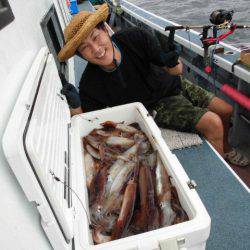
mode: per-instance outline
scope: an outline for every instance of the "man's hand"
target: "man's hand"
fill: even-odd
[[[169,74],[172,75],[182,75],[183,71],[183,65],[181,61],[179,59],[179,63],[174,67],[170,68],[166,66],[162,68]]]
[[[162,53],[162,59],[166,67],[171,68],[172,68],[178,65],[179,63],[178,61],[179,55],[177,51],[168,51],[170,52],[166,52]]]
[[[65,95],[69,105],[71,109],[76,109],[80,107],[81,107],[81,103],[79,95],[77,90],[74,85],[71,84],[66,80],[64,75],[62,74],[60,74],[60,77],[63,84],[63,87],[61,91],[61,94]]]

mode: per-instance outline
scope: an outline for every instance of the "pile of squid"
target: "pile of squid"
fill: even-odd
[[[84,154],[84,161],[89,200],[91,224],[93,228],[92,234],[94,243],[98,244],[144,232],[179,223],[188,220],[187,214],[181,206],[176,189],[172,186],[167,172],[160,158],[158,153],[154,151],[147,137],[141,130],[137,123],[129,125],[107,121],[101,124],[102,128],[92,130],[91,133],[83,138]]]

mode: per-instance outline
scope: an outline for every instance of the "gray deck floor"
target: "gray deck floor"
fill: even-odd
[[[250,249],[250,195],[242,186],[238,181],[211,149],[205,141],[202,145],[186,149],[172,151],[174,152],[183,166],[189,177],[191,179],[195,180],[198,185],[196,189],[212,220],[210,236],[207,243],[207,249],[210,250],[235,250],[233,249],[244,250]]]

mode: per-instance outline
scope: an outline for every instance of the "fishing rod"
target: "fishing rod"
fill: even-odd
[[[229,11],[220,9],[212,12],[210,16],[210,20],[211,24],[205,25],[186,25],[166,26],[164,31],[169,31],[168,44],[169,49],[174,47],[174,36],[176,30],[181,30],[186,29],[184,30],[197,29],[202,29],[202,33],[200,34],[201,38],[200,39],[203,45],[204,51],[204,59],[205,69],[204,69],[206,73],[211,73],[212,69],[211,70],[209,55],[208,50],[209,46],[216,44],[226,38],[230,35],[233,34],[236,29],[249,29],[250,25],[234,24],[232,21],[234,11],[232,10]],[[229,31],[218,36],[218,30],[222,30],[225,29]],[[212,37],[208,37],[208,33],[211,28],[213,33]]]
[[[193,29],[201,29],[205,28],[208,29],[212,28],[221,29],[226,29],[231,27],[231,23],[234,12],[235,11],[231,10],[229,11],[220,9],[220,10],[213,11],[210,16],[210,22],[213,24],[205,25],[188,25],[182,26],[184,25],[171,26],[167,26],[166,25],[165,30],[169,30],[173,29],[177,30],[180,29],[184,29],[188,30]],[[237,26],[239,29],[250,28],[250,25],[237,25]]]
[[[184,25],[171,26],[167,26],[165,27],[165,31],[168,31],[172,29],[176,30],[183,29],[187,30],[194,29],[198,29],[207,28],[209,29],[215,27],[218,29],[227,29],[231,27],[233,25],[227,24],[222,26],[220,25],[190,25],[182,26]],[[237,25],[237,29],[239,29],[250,28],[250,25]]]
[[[200,38],[203,45],[204,51],[204,63],[205,67],[204,69],[207,74],[211,73],[212,69],[210,65],[210,60],[209,56],[208,51],[209,46],[214,45],[216,46],[219,42],[227,37],[232,34],[233,34],[236,29],[249,29],[250,25],[244,25],[234,24],[232,21],[233,14],[233,10],[229,11],[223,10],[220,9],[212,12],[210,16],[210,22],[213,24],[205,25],[196,25],[192,26],[187,25],[185,26],[181,25],[173,26],[166,26],[164,31],[169,31],[168,44],[169,49],[173,48],[175,47],[174,42],[174,38],[175,30],[180,30],[184,29],[188,31],[188,30],[193,29],[202,29],[202,33],[200,34],[201,38]],[[221,91],[235,101],[248,110],[250,110],[250,98],[249,98],[240,92],[229,85],[224,83],[220,89]],[[217,34],[218,30],[222,30],[227,28],[227,32],[218,36]],[[208,31],[211,29],[213,33],[213,37],[208,37]],[[234,65],[238,63],[237,59],[236,61],[232,66],[232,72],[234,72]],[[213,52],[212,55],[213,58]]]

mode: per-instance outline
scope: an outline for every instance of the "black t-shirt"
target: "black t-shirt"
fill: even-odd
[[[79,86],[79,90],[82,107],[85,112],[118,105],[134,102],[142,102],[147,108],[154,104],[162,98],[166,96],[177,94],[180,90],[180,77],[176,76],[172,76],[168,74],[160,68],[164,66],[163,52],[159,44],[157,39],[152,36],[149,32],[138,28],[134,27],[115,33],[112,37],[112,39],[120,50],[121,52],[121,62],[118,68],[111,72],[106,72],[97,65],[89,63],[88,64],[82,76]]]

